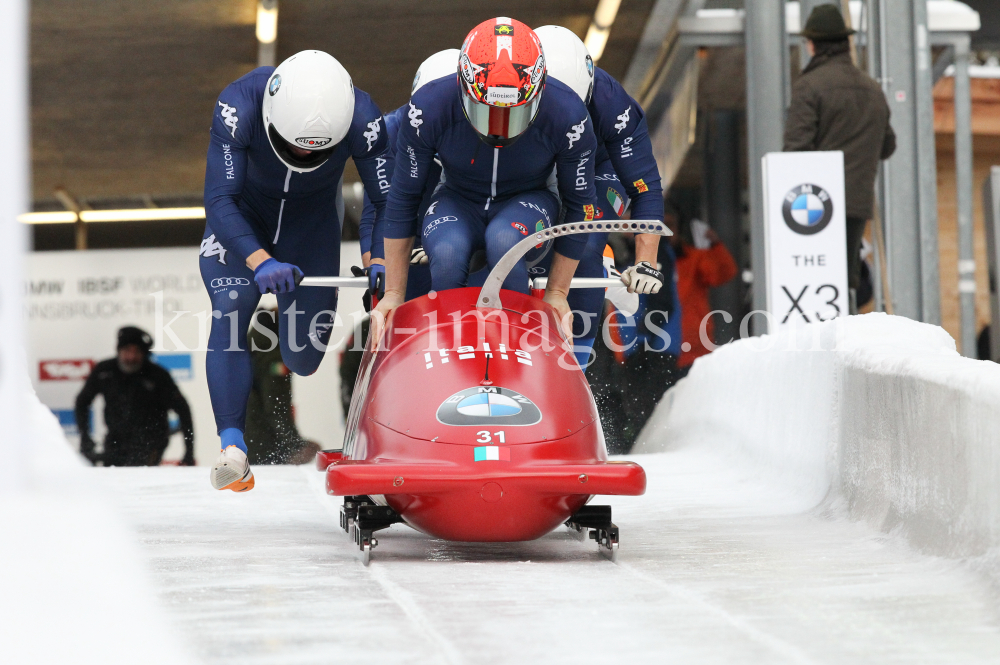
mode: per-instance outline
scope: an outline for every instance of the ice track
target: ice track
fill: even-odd
[[[310,467],[255,467],[256,489],[239,495],[211,490],[205,469],[91,469],[96,481],[114,491],[139,538],[156,587],[178,633],[205,663],[555,663],[994,663],[1000,661],[1000,619],[995,598],[983,580],[955,562],[916,554],[899,540],[761,486],[694,448],[634,458],[646,466],[650,488],[646,496],[611,500],[622,535],[618,564],[601,557],[592,541],[579,542],[562,528],[535,542],[507,544],[460,544],[437,541],[399,525],[381,533],[369,569],[359,563],[357,551],[336,520],[339,500],[323,494],[323,475]]]

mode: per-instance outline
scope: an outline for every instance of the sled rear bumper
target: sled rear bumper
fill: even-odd
[[[468,467],[443,464],[383,463],[349,460],[335,461],[327,467],[326,487],[329,494],[337,496],[406,494],[411,495],[442,494],[456,492],[479,492],[485,483],[499,483],[506,492],[517,491],[551,495],[641,495],[645,492],[646,476],[641,466],[632,462],[601,462],[585,464],[529,465],[511,467],[507,462],[480,462],[493,468],[470,473]]]

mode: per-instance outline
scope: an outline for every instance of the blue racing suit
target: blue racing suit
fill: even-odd
[[[366,92],[355,89],[355,110],[350,130],[323,165],[308,173],[293,172],[279,160],[270,145],[261,114],[266,84],[274,68],[261,66],[224,88],[213,113],[205,181],[206,229],[200,252],[200,270],[214,309],[207,356],[207,380],[218,429],[244,429],[247,401],[252,385],[252,367],[246,337],[252,315],[261,297],[252,271],[244,264],[248,256],[262,248],[277,260],[297,265],[306,276],[339,275],[341,227],[335,204],[346,160],[353,157],[366,190],[377,210],[375,225],[379,233],[394,165],[381,113]],[[280,319],[279,342],[284,363],[293,371],[306,376],[317,370],[333,328],[337,302],[337,289],[308,287],[277,295]]]
[[[586,107],[571,89],[552,79],[546,84],[534,122],[514,143],[503,148],[490,147],[482,141],[464,115],[457,79],[449,75],[423,85],[411,99],[397,138],[396,153],[401,165],[395,172],[386,208],[385,237],[403,239],[421,234],[423,245],[429,257],[433,288],[438,291],[467,285],[469,261],[474,251],[485,248],[488,267],[492,268],[507,251],[535,229],[551,226],[559,215],[559,200],[545,185],[554,166],[558,166],[558,187],[565,211],[565,222],[577,222],[594,217],[596,200],[593,178],[597,143]],[[520,262],[504,281],[504,288],[528,293],[529,266],[535,274],[544,273],[550,248],[544,245]],[[421,221],[418,212],[437,156],[445,176]],[[568,258],[580,259],[587,239],[578,235],[558,238],[555,249]]]
[[[373,233],[377,211],[370,198],[365,194],[362,214],[359,224],[360,249],[362,254],[371,252],[371,258],[384,258],[384,243],[381,238],[377,246],[373,246]],[[426,295],[431,289],[430,265],[411,265],[409,269],[406,296],[406,300]],[[408,105],[404,105],[385,115],[386,132],[390,147],[393,151],[396,144],[399,123],[405,119]],[[425,190],[417,215],[422,218],[430,204],[432,196],[440,180],[441,168],[436,161],[430,171]],[[421,245],[418,238],[415,246]]]
[[[620,84],[604,70],[595,67],[594,89],[587,109],[591,117],[598,142],[595,180],[598,202],[597,219],[613,220],[621,218],[626,208],[631,206],[631,218],[664,221],[663,195],[658,168],[653,152],[643,111],[637,102],[628,95]],[[568,298],[570,306],[577,314],[574,318],[574,345],[579,347],[577,355],[583,365],[602,322],[604,292],[600,289],[573,289]],[[604,277],[603,253],[607,240],[607,233],[596,233],[587,235],[587,246],[575,275],[581,277]],[[673,290],[673,301],[677,302],[676,283],[667,275],[663,287]]]

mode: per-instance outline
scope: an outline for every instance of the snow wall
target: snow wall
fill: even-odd
[[[688,377],[668,391],[640,436],[634,452],[655,452],[695,445],[800,498],[804,506],[839,509],[877,529],[902,535],[917,549],[931,555],[978,558],[996,575],[1000,569],[1000,500],[1000,364],[963,358],[957,353],[953,339],[942,328],[880,313],[838,319],[764,337],[736,341],[696,361]]]
[[[8,374],[13,384],[19,380],[24,410],[19,424],[21,435],[14,443],[22,452],[26,464],[16,470],[21,487],[0,495],[0,663],[61,664],[154,663],[158,665],[194,664],[185,644],[179,642],[156,597],[137,539],[113,504],[119,499],[100,488],[98,475],[87,472],[87,464],[69,446],[53,413],[39,401],[32,389],[22,353],[21,360]]]

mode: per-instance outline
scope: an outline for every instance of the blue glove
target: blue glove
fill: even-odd
[[[352,274],[356,277],[367,276],[369,280],[369,287],[362,296],[363,304],[366,312],[370,312],[372,308],[372,294],[375,293],[379,299],[384,296],[385,283],[385,271],[383,265],[373,264],[367,268],[363,268],[356,266],[351,267]]]
[[[369,282],[369,291],[379,299],[384,298],[385,286],[385,266],[380,264],[371,264],[366,271]]]
[[[298,267],[291,264],[279,262],[272,257],[259,264],[254,272],[254,279],[261,293],[285,293],[293,291],[304,275]]]

